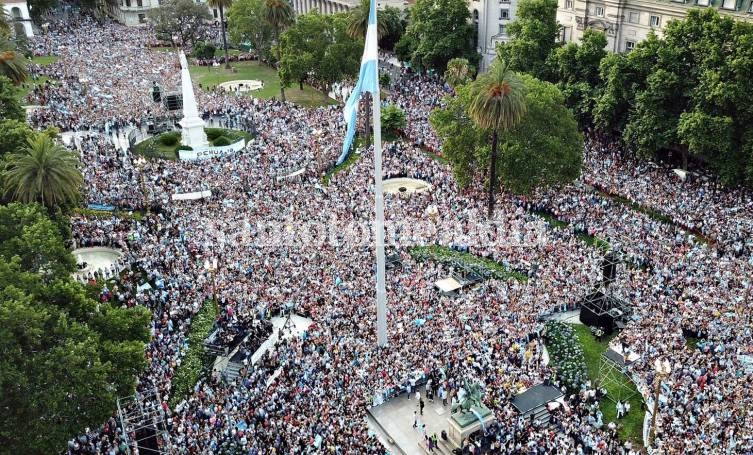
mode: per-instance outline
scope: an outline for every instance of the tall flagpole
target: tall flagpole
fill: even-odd
[[[379,61],[377,48],[376,66],[374,65],[375,78],[377,90],[372,95],[372,107],[374,131],[374,167],[375,189],[375,219],[376,241],[377,273],[376,293],[377,321],[377,342],[379,347],[385,347],[388,342],[387,336],[386,307],[385,262],[384,231],[384,210],[382,176],[381,112],[379,78]],[[377,0],[371,0],[372,4]]]

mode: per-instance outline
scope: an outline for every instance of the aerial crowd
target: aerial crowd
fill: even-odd
[[[372,148],[364,147],[355,163],[324,183],[321,178],[338,157],[345,128],[340,106],[310,108],[195,86],[199,108],[206,117],[229,126],[252,124],[257,136],[239,153],[195,162],[151,160],[141,167],[127,145],[127,133],[168,112],[149,95],[152,85],[179,87],[178,54],[154,49],[153,31],[83,20],[55,25],[32,42],[34,53],[60,56],[56,63],[33,70],[54,80],[30,93],[31,102],[43,106],[29,115],[32,125],[76,132],[70,146],[80,152],[87,202],[146,212],[143,218],[77,216],[71,221],[77,246],[104,245],[120,248],[129,265],[108,297],[126,306],[143,305],[152,310],[152,340],[146,348],[148,367],[139,377],[138,393],[157,389],[168,417],[166,446],[175,454],[385,453],[384,446],[365,424],[366,408],[407,391],[411,383],[430,377],[453,397],[466,377],[482,385],[486,405],[497,415],[498,424],[487,429],[486,439],[495,454],[639,454],[636,444],[619,440],[615,423],[603,422],[590,382],[566,397],[570,406],[548,426],[517,417],[510,400],[522,390],[545,381],[558,385],[560,379],[544,361],[542,332],[547,316],[574,309],[598,282],[603,251],[583,240],[582,232],[619,248],[624,260],[613,289],[634,308],[632,318],[617,339],[640,358],[629,366],[630,376],[651,407],[655,377],[653,360],[668,359],[673,370],[662,382],[655,447],[667,454],[753,452],[753,371],[746,368],[746,356],[753,355],[750,306],[753,284],[753,199],[748,191],[724,189],[701,176],[683,180],[668,167],[633,161],[626,149],[587,130],[581,178],[570,184],[525,196],[499,195],[493,236],[475,236],[475,227],[486,219],[483,181],[459,189],[449,166],[437,158],[442,146],[427,119],[448,92],[441,80],[399,71],[383,101],[403,107],[409,120],[402,139],[384,145],[384,176],[415,177],[432,184],[429,192],[385,195],[385,218],[399,227],[388,231],[388,241],[403,265],[387,272],[389,347],[379,348],[375,342],[374,250],[353,240],[348,226],[369,225],[374,213]],[[206,377],[172,408],[171,381],[185,353],[192,318],[213,295],[218,299],[221,328],[277,314],[288,304],[313,320],[305,335],[281,340],[231,382],[219,375]],[[446,264],[412,259],[410,246],[435,244],[466,247],[471,254],[491,259],[529,278],[488,279],[453,296],[440,295],[433,284],[450,273]],[[112,421],[70,438],[68,454],[117,454],[125,431]],[[299,234],[299,226],[316,224],[332,231],[320,242]],[[171,200],[171,194],[210,191],[211,196],[195,200]],[[283,227],[276,240],[262,234],[259,222]],[[211,274],[202,267],[206,258],[217,258],[218,269]],[[685,342],[689,335],[701,340],[697,345]],[[407,227],[428,226],[426,233]]]

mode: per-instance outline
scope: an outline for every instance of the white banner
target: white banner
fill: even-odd
[[[180,200],[194,200],[211,197],[211,190],[207,190],[203,191],[186,193],[177,193],[172,195],[171,198],[173,201]]]
[[[245,147],[246,143],[245,139],[242,139],[234,143],[227,146],[211,147],[201,150],[182,150],[178,151],[180,160],[190,161],[211,159],[212,158],[228,156],[241,150]]]

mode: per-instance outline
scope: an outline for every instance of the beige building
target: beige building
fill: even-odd
[[[605,32],[608,42],[607,49],[614,52],[626,52],[632,50],[638,43],[646,38],[652,29],[660,36],[666,24],[675,19],[682,19],[691,8],[715,8],[723,15],[728,15],[740,20],[753,21],[753,0],[689,0],[685,1],[663,0],[558,0],[557,20],[562,25],[561,38],[564,42],[579,41],[588,26]]]

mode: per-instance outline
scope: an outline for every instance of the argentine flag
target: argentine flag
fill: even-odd
[[[342,163],[347,156],[352,144],[355,132],[359,101],[362,92],[369,92],[378,97],[379,96],[378,75],[378,58],[376,4],[376,0],[371,0],[369,14],[364,53],[362,58],[359,77],[357,82],[345,105],[344,112],[344,117],[347,124],[347,131],[343,145],[342,153],[337,161],[338,165]]]

